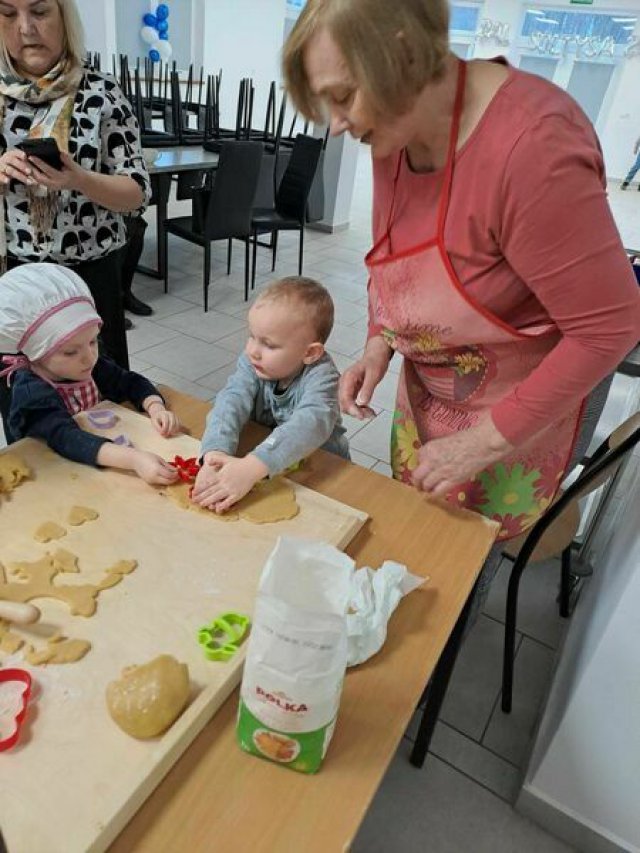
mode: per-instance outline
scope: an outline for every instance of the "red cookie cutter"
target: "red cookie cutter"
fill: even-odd
[[[9,668],[5,669],[0,669],[0,683],[17,682],[24,682],[25,688],[22,693],[22,703],[20,708],[14,717],[15,729],[11,735],[4,739],[0,740],[0,751],[7,750],[14,746],[18,739],[20,732],[26,713],[29,699],[31,692],[32,679],[30,673],[26,670],[15,668]]]
[[[168,463],[177,470],[179,478],[185,482],[194,482],[197,475],[200,469],[200,466],[196,457],[184,458],[178,455]]]

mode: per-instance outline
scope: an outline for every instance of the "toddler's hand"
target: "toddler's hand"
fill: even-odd
[[[211,478],[209,487],[199,495],[197,501],[202,506],[213,509],[218,513],[222,513],[227,510],[248,493],[257,481],[265,477],[268,473],[267,467],[256,457],[251,454],[241,459],[233,457],[217,461],[218,468]]]
[[[178,472],[166,461],[156,454],[146,451],[136,451],[136,455],[134,459],[134,471],[139,477],[149,484],[168,485],[174,482],[178,477]]]
[[[204,506],[203,501],[210,491],[216,482],[217,474],[224,461],[235,458],[220,451],[209,451],[203,455],[203,463],[198,473],[192,490],[191,497],[192,502]]]
[[[164,437],[168,437],[177,433],[180,429],[180,423],[176,415],[160,404],[156,404],[150,408],[149,416],[155,429]]]

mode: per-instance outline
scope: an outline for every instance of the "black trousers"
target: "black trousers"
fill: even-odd
[[[144,237],[147,226],[146,220],[141,216],[129,217],[126,223],[127,231],[127,244],[120,251],[122,254],[122,291],[125,296],[131,292],[132,283],[135,272],[144,247]]]
[[[122,272],[122,255],[119,249],[101,258],[76,264],[70,267],[85,281],[95,301],[96,309],[102,320],[101,338],[104,352],[109,355],[122,367],[128,369],[129,363],[124,321],[121,284]],[[4,378],[0,380],[0,411],[7,441],[12,441],[7,428],[10,405],[11,393]],[[9,255],[8,260],[8,269],[13,269],[22,263]]]

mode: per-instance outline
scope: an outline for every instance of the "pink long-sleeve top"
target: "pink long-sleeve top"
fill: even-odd
[[[491,409],[492,418],[500,433],[514,446],[522,443],[583,399],[600,380],[612,371],[640,339],[640,292],[607,202],[604,164],[595,131],[578,105],[564,91],[543,79],[513,68],[469,138],[457,152],[450,203],[445,228],[445,244],[458,277],[473,298],[516,329],[525,330],[551,317],[563,338],[531,375]],[[402,251],[435,236],[437,206],[444,170],[424,174],[412,173],[403,154],[391,233],[392,251]],[[384,235],[390,208],[397,156],[374,161],[373,240]],[[368,336],[381,332],[371,320]]]

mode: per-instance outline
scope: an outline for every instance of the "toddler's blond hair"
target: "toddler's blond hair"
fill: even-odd
[[[290,276],[276,280],[268,285],[261,293],[255,304],[266,302],[287,302],[304,313],[304,317],[311,324],[318,341],[324,344],[330,335],[334,321],[334,307],[332,299],[325,287],[315,280],[302,276]]]

